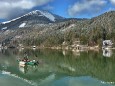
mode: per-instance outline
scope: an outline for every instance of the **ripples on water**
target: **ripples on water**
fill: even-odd
[[[21,51],[15,50],[2,50],[0,53],[0,71],[1,69],[0,76],[0,84],[3,86],[115,86],[115,56],[114,51],[87,51],[81,52],[75,51],[77,52],[66,51],[46,50],[25,50]],[[34,67],[35,66],[20,67],[18,64],[17,59],[19,58],[23,58],[25,51],[28,55],[30,60],[34,60],[32,59],[38,60],[40,64],[38,66]]]

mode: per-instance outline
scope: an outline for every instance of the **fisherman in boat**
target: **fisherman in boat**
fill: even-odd
[[[23,57],[22,61],[27,62],[31,61],[30,60],[29,61],[28,56],[26,52],[25,51],[24,59]]]
[[[27,62],[31,61],[26,57],[25,56],[22,60],[22,61]]]

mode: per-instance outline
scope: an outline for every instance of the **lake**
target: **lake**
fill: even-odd
[[[36,50],[27,49],[23,50],[12,49],[9,49],[5,50],[0,50],[0,86],[115,86],[115,52],[114,50],[86,51],[80,51],[82,52],[77,51],[75,52],[69,51],[63,50],[65,51],[59,50],[42,49],[40,50],[36,49]],[[17,59],[23,59],[25,52],[28,54],[28,58],[31,60],[35,60],[39,61],[39,65],[37,66],[27,66],[23,67],[19,66]]]

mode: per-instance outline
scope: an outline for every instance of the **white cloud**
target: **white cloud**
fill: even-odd
[[[25,12],[25,10],[29,10],[33,8],[33,7],[40,6],[44,5],[50,2],[51,1],[53,0],[0,0],[0,19],[4,19],[5,17],[5,19],[10,18],[11,13],[13,16],[15,13],[15,16]],[[19,13],[16,13],[17,12]]]
[[[69,7],[68,12],[69,15],[71,16],[75,16],[85,12],[87,14],[91,14],[95,12],[99,12],[103,6],[106,6],[104,5],[108,2],[105,0],[83,0],[80,2],[78,2]]]
[[[111,3],[115,5],[115,0],[110,0]]]

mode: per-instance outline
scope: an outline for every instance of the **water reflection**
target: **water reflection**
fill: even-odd
[[[39,49],[33,50],[27,50],[29,49],[21,51],[17,50],[6,50],[2,53],[0,53],[0,68],[1,72],[3,70],[10,72],[19,76],[27,80],[30,80],[38,85],[43,86],[59,86],[59,83],[61,83],[60,86],[62,85],[65,86],[69,86],[65,84],[70,84],[70,86],[76,85],[80,86],[81,84],[78,84],[78,80],[79,81],[82,83],[83,83],[84,79],[88,79],[90,84],[87,86],[94,86],[94,85],[92,80],[94,80],[94,83],[99,82],[99,84],[95,86],[103,86],[103,84],[101,81],[108,82],[115,82],[115,57],[114,59],[115,54],[114,53],[112,54],[110,59],[106,58],[103,57],[102,53],[103,53],[102,51],[98,52],[90,51],[84,52],[75,52],[75,54],[73,54],[74,53],[70,51],[66,51],[48,50],[37,50]],[[32,60],[34,59],[40,62],[40,64],[36,67],[30,66],[20,67],[17,61],[17,57],[23,58],[25,52],[27,52],[29,59]],[[88,77],[86,78],[83,76],[87,76],[94,77],[89,79]],[[107,84],[105,84],[104,85],[105,86],[112,86]],[[85,86],[87,85],[83,85],[81,86]],[[67,82],[72,82],[70,83]],[[82,76],[82,80],[81,78]],[[76,54],[77,53],[77,56]],[[81,54],[78,54],[79,53]]]
[[[19,70],[23,73],[27,73],[27,69],[25,65],[25,67],[19,66]]]
[[[10,73],[10,72],[9,72],[4,71],[0,72],[0,86],[36,86],[34,85],[29,81],[15,75]]]
[[[20,72],[25,73],[23,74],[31,73],[33,70],[33,74],[35,72],[37,72],[38,67],[36,66],[27,66],[29,65],[21,66],[19,64],[19,68]]]
[[[73,51],[73,55],[78,56],[80,56],[80,51]]]
[[[107,57],[111,57],[112,55],[112,50],[110,49],[103,49],[103,56]]]
[[[63,50],[62,52],[65,57],[67,54],[67,50]]]

